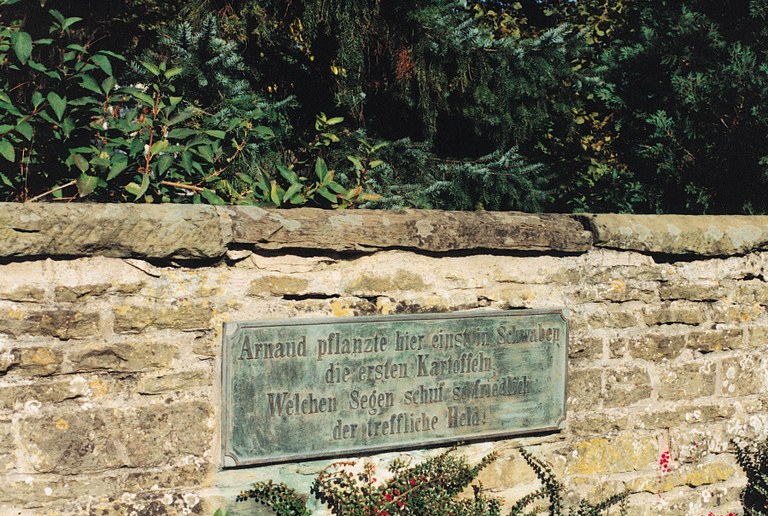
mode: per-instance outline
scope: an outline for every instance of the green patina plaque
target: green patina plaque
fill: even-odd
[[[561,429],[565,416],[565,399],[568,328],[564,310],[517,310],[505,311],[228,323],[224,325],[222,376],[222,439],[224,467],[260,464],[408,448],[459,441],[478,440]]]

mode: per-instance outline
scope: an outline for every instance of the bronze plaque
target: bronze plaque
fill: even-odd
[[[222,375],[222,442],[225,467],[349,455],[557,430],[564,423],[568,328],[564,310],[517,310],[504,311],[226,323],[224,327]]]

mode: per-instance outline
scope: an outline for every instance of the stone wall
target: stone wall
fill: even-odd
[[[230,321],[523,308],[569,308],[571,329],[566,429],[560,433],[461,446],[460,451],[474,460],[495,449],[501,456],[481,477],[484,487],[510,501],[537,486],[535,477],[515,450],[522,445],[552,465],[572,496],[602,497],[628,488],[631,514],[723,514],[739,508],[738,495],[746,480],[734,458],[733,438],[765,435],[768,418],[768,217],[716,217],[352,211],[334,212],[305,209],[279,212],[229,206],[0,205],[0,510],[1,514],[211,514],[220,506],[251,514],[252,506],[232,503],[235,494],[257,480],[278,479],[305,491],[314,477],[330,460],[231,470],[221,470],[219,362],[222,322]],[[382,467],[400,453],[369,457]],[[670,450],[669,471],[661,471],[660,456]],[[417,459],[437,451],[417,450],[405,453]]]

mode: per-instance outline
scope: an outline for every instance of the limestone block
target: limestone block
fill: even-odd
[[[682,486],[697,487],[730,480],[736,472],[734,465],[718,461],[704,464],[688,465],[663,475],[641,477],[627,482],[626,487],[632,492],[665,493]]]
[[[584,441],[578,441],[573,444],[573,451],[566,465],[566,475],[589,475],[596,476],[615,473],[621,473],[652,469],[657,459],[657,442],[654,436],[631,433],[625,433],[609,438],[597,437]]]
[[[24,376],[48,376],[60,372],[63,361],[63,353],[61,349],[51,346],[33,346],[5,348],[0,355],[0,360],[2,360],[1,369],[5,372],[9,371]]]
[[[663,284],[659,288],[659,295],[662,300],[668,301],[677,300],[700,301],[717,301],[725,298],[730,294],[727,290],[714,282],[706,283],[701,282],[697,283],[670,283]]]
[[[735,414],[735,407],[730,404],[707,405],[697,404],[679,406],[674,409],[661,409],[649,405],[643,412],[637,413],[634,417],[636,427],[640,429],[665,429],[679,427],[705,422],[711,422],[728,419]]]
[[[737,357],[728,358],[722,361],[722,370],[720,390],[720,394],[724,397],[735,397],[756,394],[762,394],[768,391],[768,374],[766,361],[763,356],[749,355]]]
[[[111,294],[126,295],[138,293],[145,285],[144,281],[135,283],[115,284],[106,283],[69,286],[57,286],[55,289],[55,300],[58,302],[72,303],[86,301],[107,294]]]
[[[705,310],[707,306],[699,304],[680,301],[673,301],[675,302],[664,303],[658,306],[649,306],[644,309],[643,318],[646,324],[650,326],[654,325],[671,324],[677,323],[681,324],[696,325],[703,323],[707,319]]]
[[[79,373],[97,371],[120,372],[136,372],[168,367],[175,357],[179,356],[179,348],[177,344],[149,339],[142,339],[137,341],[111,343],[95,342],[68,352],[67,357],[69,366],[73,372]]]
[[[591,360],[601,358],[603,354],[603,338],[586,335],[572,335],[568,350],[569,356],[570,359]]]
[[[615,411],[608,411],[597,413],[595,411],[575,414],[568,414],[567,420],[567,430],[574,435],[582,437],[584,436],[599,435],[603,436],[620,432],[627,429],[628,423],[628,416],[624,413],[618,413]]]
[[[692,254],[710,256],[744,254],[754,251],[768,249],[768,216],[730,216],[726,217],[693,215],[633,215],[599,214],[589,218],[596,246],[635,251],[671,254]]]
[[[688,333],[686,337],[686,347],[700,353],[708,353],[717,351],[738,349],[743,347],[744,339],[742,329],[730,329],[728,330],[719,330],[697,331]]]
[[[203,402],[194,401],[184,403],[166,404],[120,409],[102,409],[74,412],[50,413],[41,417],[31,417],[22,421],[20,431],[23,451],[34,472],[73,475],[123,468],[154,467],[166,465],[185,455],[202,456],[212,446],[208,419],[212,412],[211,407]]]
[[[204,387],[209,387],[212,383],[211,371],[201,370],[194,370],[192,371],[185,371],[160,375],[151,375],[143,376],[139,379],[136,390],[141,394],[159,394],[170,391],[184,391]]]
[[[652,361],[657,361],[661,359],[673,359],[680,355],[686,344],[686,335],[678,333],[670,333],[655,331],[640,336],[629,339],[628,344],[628,352],[631,357],[641,359]]]
[[[114,317],[114,332],[119,333],[137,333],[149,328],[160,329],[174,329],[185,330],[206,329],[210,328],[213,311],[209,301],[195,301],[183,300],[168,304],[158,303],[134,304],[120,304],[113,307]]]
[[[13,307],[0,309],[0,333],[15,337],[24,336],[52,336],[61,340],[77,339],[93,336],[99,334],[99,324],[100,318],[98,313],[87,312],[71,309],[28,309]]]
[[[602,369],[594,368],[581,369],[569,368],[568,375],[567,409],[577,411],[594,409],[598,406],[601,399],[602,377],[603,372]]]
[[[612,368],[606,372],[605,391],[603,398],[605,407],[627,407],[641,400],[647,400],[651,397],[652,390],[650,377],[646,369],[642,367],[620,366],[622,367]]]
[[[659,373],[659,398],[666,400],[689,400],[714,395],[715,391],[716,367],[711,361],[700,361],[670,365]]]

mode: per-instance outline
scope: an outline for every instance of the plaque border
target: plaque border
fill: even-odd
[[[567,399],[568,395],[568,353],[570,334],[567,308],[545,309],[475,310],[466,311],[389,315],[311,318],[273,319],[242,322],[224,322],[222,326],[222,344],[220,376],[220,392],[221,418],[219,427],[221,434],[221,469],[229,469],[322,459],[363,456],[380,453],[412,450],[422,448],[430,448],[462,442],[471,443],[512,437],[529,436],[561,431],[565,428]],[[231,400],[231,357],[227,339],[242,329],[281,326],[332,325],[350,323],[413,321],[443,319],[468,319],[480,317],[509,317],[547,315],[559,315],[565,325],[563,376],[563,400],[560,417],[550,426],[499,432],[491,432],[459,438],[453,437],[427,439],[418,443],[406,443],[399,445],[376,445],[325,452],[297,453],[276,457],[241,459],[230,446],[233,428],[229,406],[223,400]]]

